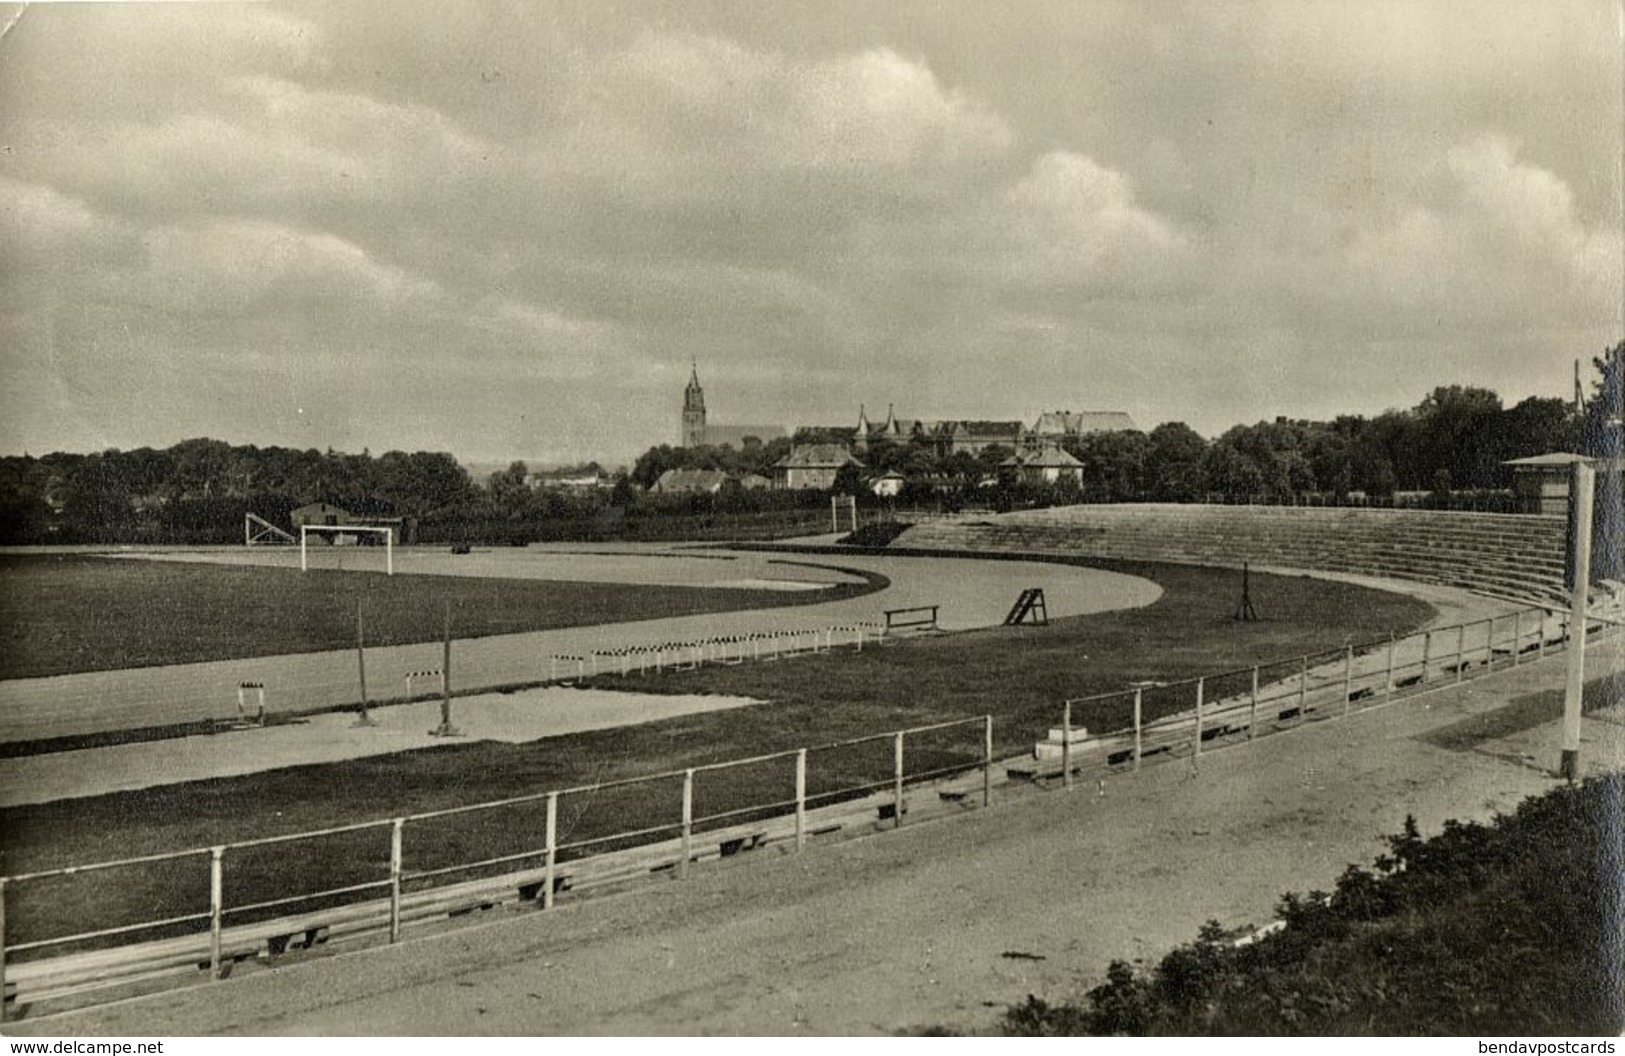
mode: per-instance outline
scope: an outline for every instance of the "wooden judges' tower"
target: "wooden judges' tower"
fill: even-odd
[[[686,448],[694,448],[704,444],[706,435],[706,414],[703,391],[697,377],[697,364],[693,364],[691,371],[691,377],[684,391],[683,406],[681,420],[681,434],[679,446]]]

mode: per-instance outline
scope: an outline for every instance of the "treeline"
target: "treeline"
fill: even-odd
[[[381,456],[188,440],[168,448],[0,458],[0,543],[224,543],[240,539],[245,512],[285,526],[293,508],[323,500],[360,514],[412,518],[420,541],[521,542],[553,538],[671,538],[683,532],[748,537],[814,526],[828,496],[730,488],[717,495],[656,495],[647,490],[667,469],[698,468],[769,477],[793,441],[781,438],[735,447],[651,448],[601,488],[535,488],[524,462],[477,481],[449,453],[389,451]],[[1086,501],[1354,502],[1386,505],[1424,495],[1428,504],[1493,508],[1510,479],[1505,460],[1558,450],[1618,456],[1625,342],[1593,361],[1598,374],[1583,413],[1562,399],[1532,397],[1509,408],[1490,390],[1457,386],[1439,388],[1412,409],[1319,422],[1278,420],[1234,427],[1211,442],[1180,422],[1165,423],[1149,431],[1106,432],[1067,438],[1062,446],[1083,464],[1081,483],[1034,484],[1003,464],[1015,451],[995,446],[976,453],[945,453],[928,442],[872,443],[857,453],[865,466],[842,471],[835,489],[874,502],[868,480],[893,469],[906,479],[899,506],[999,507]]]
[[[1490,825],[1447,821],[1442,833],[1424,841],[1411,818],[1370,870],[1350,865],[1331,893],[1289,894],[1278,905],[1280,929],[1244,946],[1228,944],[1214,922],[1147,971],[1115,960],[1103,981],[1078,1001],[1052,1004],[1036,997],[1008,1011],[1001,1026],[1007,1034],[1170,1036],[1257,1035],[1341,1036],[1358,1035],[1617,1035],[1625,1025],[1622,979],[1619,828],[1622,777],[1616,773],[1528,800]]]
[[[313,502],[333,503],[356,515],[404,517],[416,522],[416,541],[516,544],[547,539],[762,537],[819,528],[827,524],[827,496],[798,494],[699,496],[649,496],[623,472],[599,489],[532,488],[528,468],[521,461],[478,482],[448,452],[390,452],[378,455],[227,444],[213,439],[194,439],[167,448],[0,458],[0,544],[215,544],[241,541],[247,512],[287,529],[294,509]]]
[[[1476,505],[1510,484],[1509,459],[1588,447],[1586,420],[1567,400],[1532,397],[1506,409],[1497,393],[1479,387],[1439,387],[1413,409],[1387,412],[1372,418],[1349,415],[1327,422],[1285,420],[1235,426],[1211,442],[1180,421],[1162,424],[1149,431],[1108,431],[1064,438],[1059,445],[1082,463],[1081,481],[1075,488],[1022,485],[1017,472],[1003,464],[1016,450],[996,445],[975,453],[944,453],[928,440],[871,443],[855,453],[865,468],[845,474],[837,490],[862,492],[862,481],[895,470],[905,478],[902,503],[989,500],[998,505],[1030,500],[1105,502],[1244,502],[1357,501],[1385,504],[1401,492],[1426,493],[1434,505]],[[790,450],[790,441],[781,439],[743,449],[654,447],[639,458],[630,476],[647,488],[667,469],[719,469],[735,474],[771,475],[771,465]]]

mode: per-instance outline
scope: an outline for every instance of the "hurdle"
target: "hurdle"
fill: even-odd
[[[238,723],[242,725],[263,726],[265,717],[265,688],[263,682],[253,681],[241,681],[237,690],[237,701]],[[246,697],[248,690],[254,690],[257,696],[255,713],[251,719],[247,714]]]
[[[588,661],[586,657],[575,655],[553,655],[550,659],[550,681],[561,681],[559,670],[561,663],[567,667],[573,664],[575,669],[573,678],[579,680],[586,677]],[[562,681],[568,681],[573,677],[567,674]],[[594,661],[592,674],[596,674],[596,661]]]
[[[439,690],[444,691],[444,675],[442,669],[426,669],[409,672],[405,675],[406,695],[409,698],[413,696],[414,682],[429,679],[437,679]]]

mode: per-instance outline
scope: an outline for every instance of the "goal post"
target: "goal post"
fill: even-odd
[[[393,575],[393,548],[394,528],[368,525],[301,525],[299,538],[301,571],[308,571],[308,561],[307,542],[310,533],[327,533],[337,537],[366,533],[383,534],[386,550],[386,575]]]

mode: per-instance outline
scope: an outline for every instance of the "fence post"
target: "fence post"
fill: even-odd
[[[403,868],[403,829],[406,818],[399,817],[393,820],[391,825],[390,872],[389,941],[392,944],[399,942],[401,926],[401,904]]]
[[[1251,674],[1250,708],[1249,709],[1248,740],[1253,740],[1257,719],[1259,684],[1259,665],[1254,665]]]
[[[685,769],[682,794],[681,851],[682,857],[679,863],[678,874],[680,878],[687,876],[692,845],[694,769]]]
[[[217,979],[221,976],[223,912],[223,856],[225,848],[221,846],[215,846],[210,849],[210,969],[211,977]]]
[[[1198,764],[1200,759],[1203,728],[1203,708],[1205,689],[1205,678],[1198,678],[1196,688],[1195,711],[1195,722],[1193,746],[1193,765]]]
[[[1343,690],[1345,703],[1344,716],[1348,715],[1352,708],[1352,670],[1353,652],[1352,645],[1345,645]]]
[[[1512,653],[1513,667],[1519,666],[1521,662],[1522,610],[1518,610],[1514,615],[1514,629]]]
[[[1391,700],[1394,688],[1394,674],[1396,641],[1394,635],[1391,631],[1388,648],[1384,695],[1384,701]]]
[[[1464,679],[1463,667],[1465,650],[1465,635],[1466,623],[1458,625],[1458,638],[1456,654],[1455,675],[1455,681],[1459,683]]]
[[[1486,651],[1485,664],[1486,670],[1492,669],[1494,662],[1494,641],[1496,625],[1496,618],[1492,616],[1488,622],[1488,630],[1486,644]]]
[[[1139,771],[1141,767],[1142,743],[1142,706],[1143,688],[1136,688],[1134,692],[1133,711],[1134,739],[1134,771]]]
[[[1062,747],[1063,781],[1063,787],[1070,788],[1072,784],[1071,755],[1071,737],[1072,731],[1071,716],[1072,702],[1068,700],[1063,703],[1063,743]]]
[[[1431,645],[1433,634],[1432,630],[1428,630],[1425,634],[1424,638],[1420,682],[1425,685],[1429,679],[1429,665],[1431,657]]]
[[[6,877],[0,876],[0,1023],[5,1020],[6,961],[5,940],[5,915],[6,893],[8,881]]]
[[[545,829],[545,844],[543,898],[543,910],[550,909],[554,906],[557,862],[558,793],[554,791],[548,793],[546,800]]]
[[[796,848],[798,852],[804,849],[806,834],[806,778],[807,748],[802,748],[797,751],[795,766],[795,790],[796,806],[795,820]]]
[[[991,796],[991,769],[993,761],[993,719],[992,714],[984,715],[983,742],[984,757],[983,770],[983,808],[990,806]]]
[[[904,777],[904,731],[898,731],[894,736],[894,827],[901,827],[904,805],[904,795],[903,791]]]
[[[1309,658],[1306,654],[1301,660],[1300,687],[1298,697],[1298,714],[1300,721],[1305,715],[1306,699],[1308,682]]]

